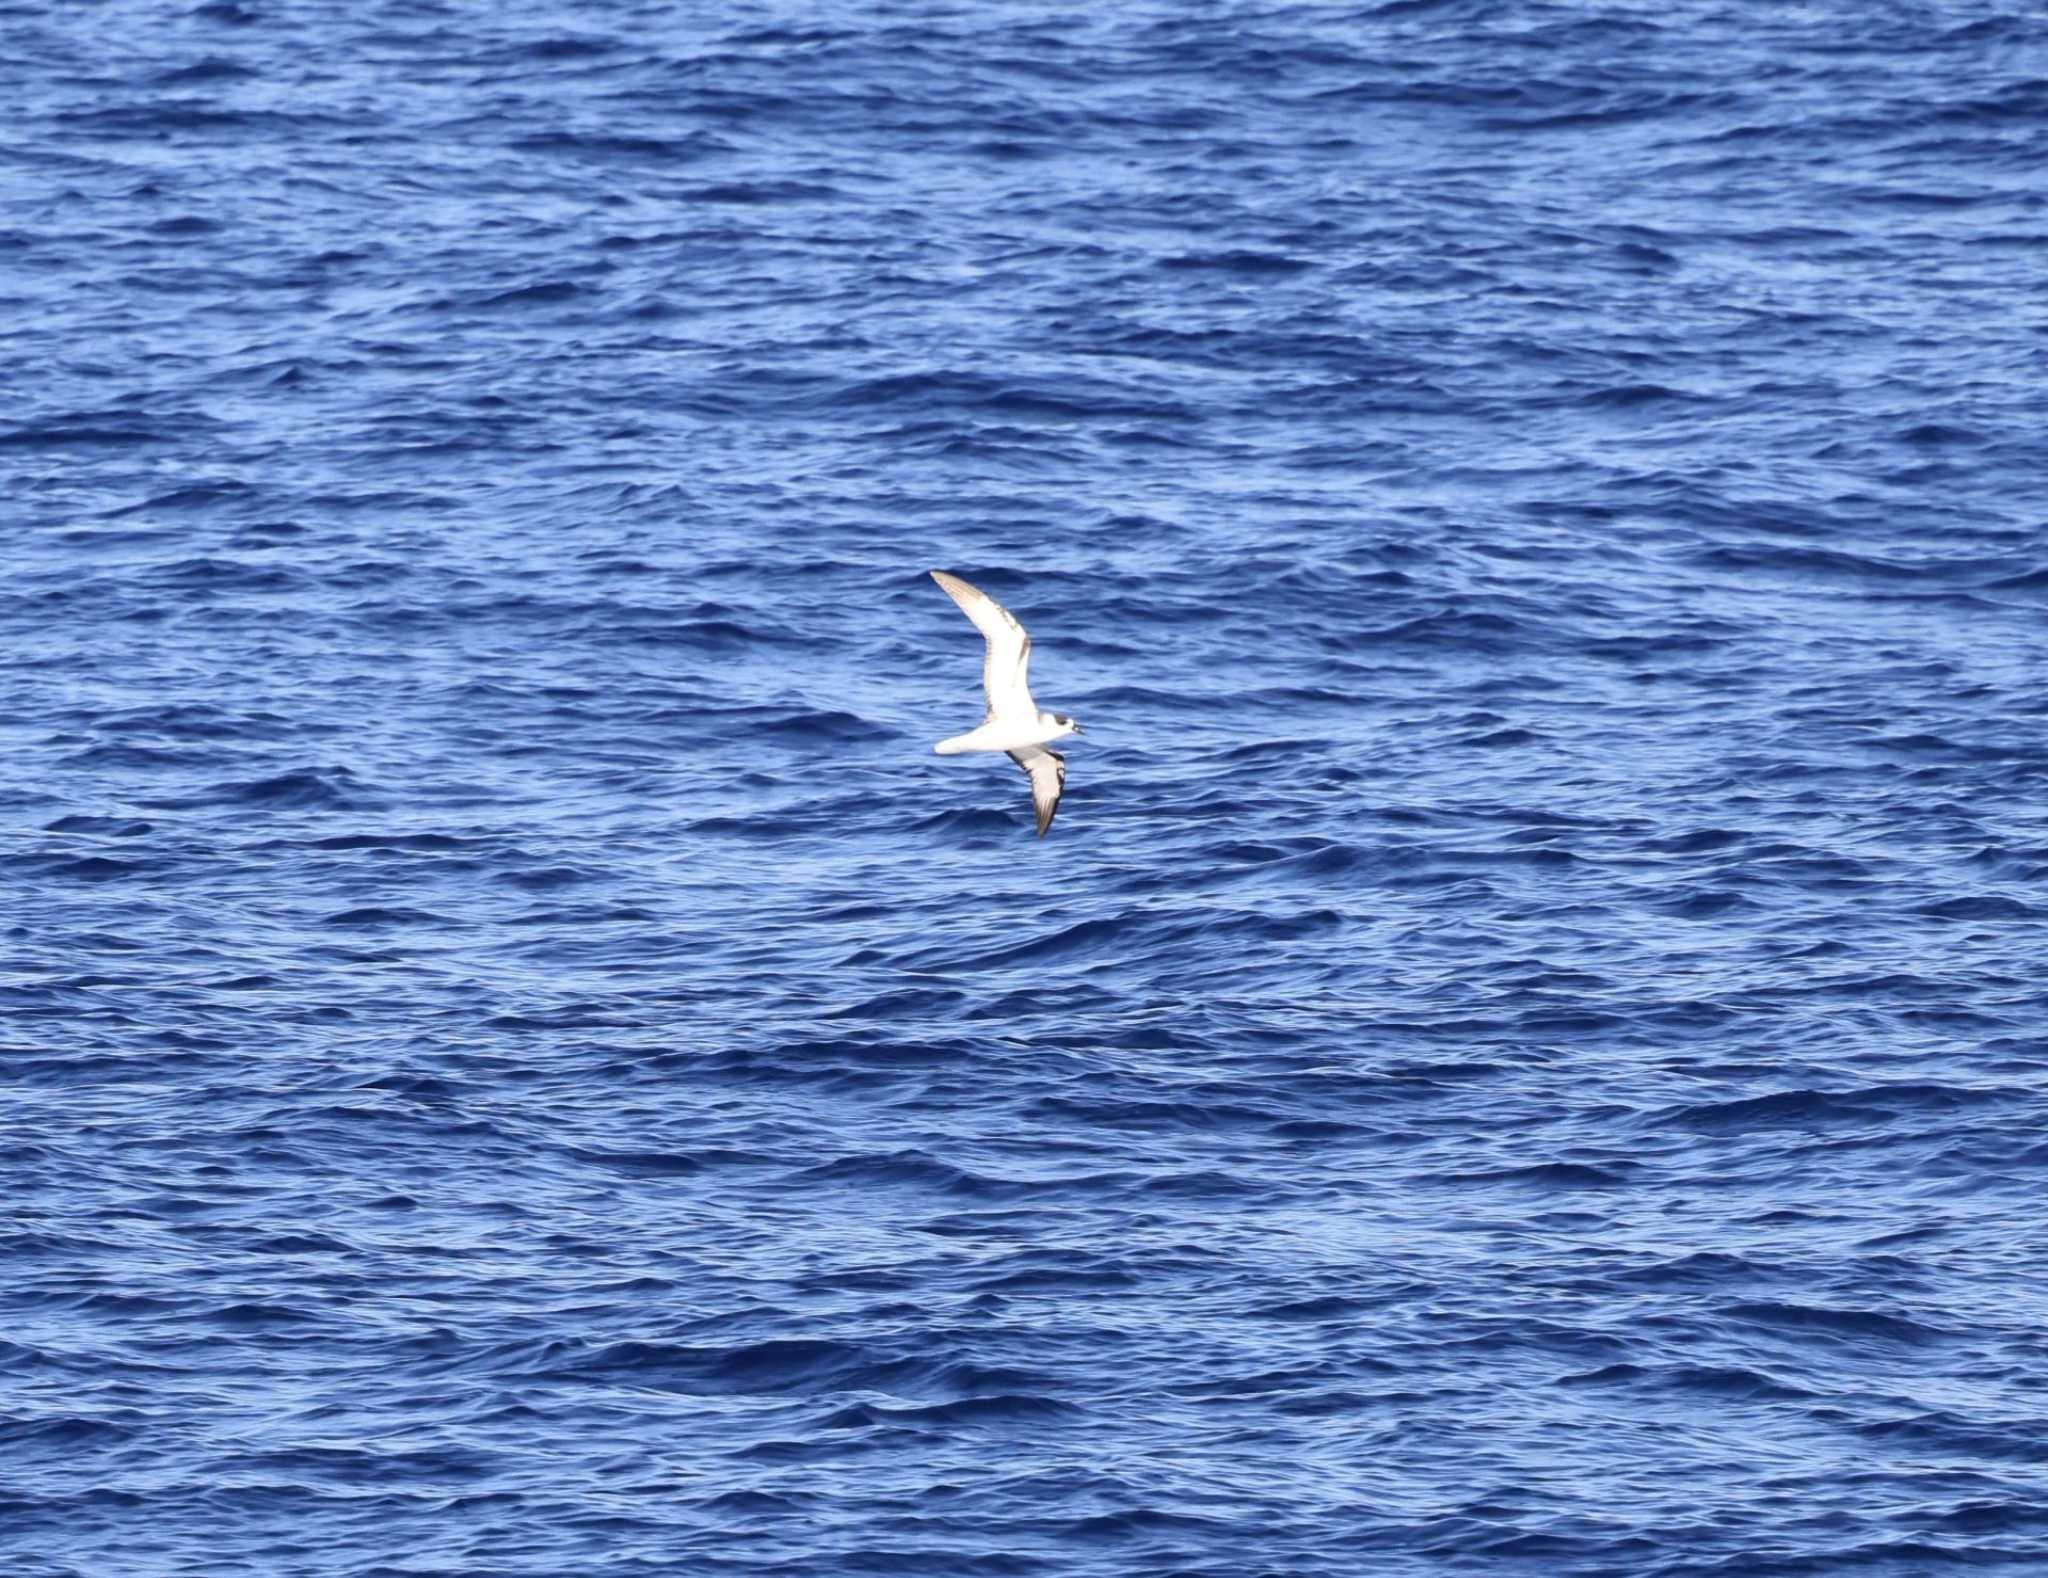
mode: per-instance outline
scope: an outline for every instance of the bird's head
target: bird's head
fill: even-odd
[[[1069,716],[1048,712],[1041,712],[1040,720],[1045,727],[1058,731],[1058,736],[1085,734],[1084,728]]]

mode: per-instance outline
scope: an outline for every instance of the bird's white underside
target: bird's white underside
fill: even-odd
[[[996,720],[968,733],[938,742],[934,747],[936,754],[949,755],[980,751],[1004,753],[1042,746],[1062,736],[1066,731],[1056,727],[1050,729],[1039,723],[1034,713],[1028,728],[1013,728],[1004,720]]]

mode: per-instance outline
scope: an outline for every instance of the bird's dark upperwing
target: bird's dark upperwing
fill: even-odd
[[[1043,746],[1030,746],[1005,753],[1024,770],[1030,779],[1038,836],[1043,837],[1051,824],[1062,796],[1066,774],[1065,759],[1058,753]]]

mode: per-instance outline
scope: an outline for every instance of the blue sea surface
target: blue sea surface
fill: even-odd
[[[0,18],[0,1561],[7,1578],[571,1575],[1644,1578],[2048,1573],[2048,13],[1986,0],[905,3],[6,2]],[[980,719],[980,637],[924,574],[937,565],[984,585],[1030,627],[1039,702],[1082,719],[1061,815],[1042,842],[1011,764],[930,750]]]

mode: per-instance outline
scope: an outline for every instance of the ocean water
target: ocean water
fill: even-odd
[[[0,1566],[8,1575],[1075,1575],[1080,1578],[2048,1572],[2048,437],[2048,17],[1988,0],[1034,4],[13,3],[0,23]],[[929,749],[979,720],[979,639],[924,572],[975,579],[1030,626],[1039,701],[1083,720],[1061,816],[1041,842],[1013,767]]]

